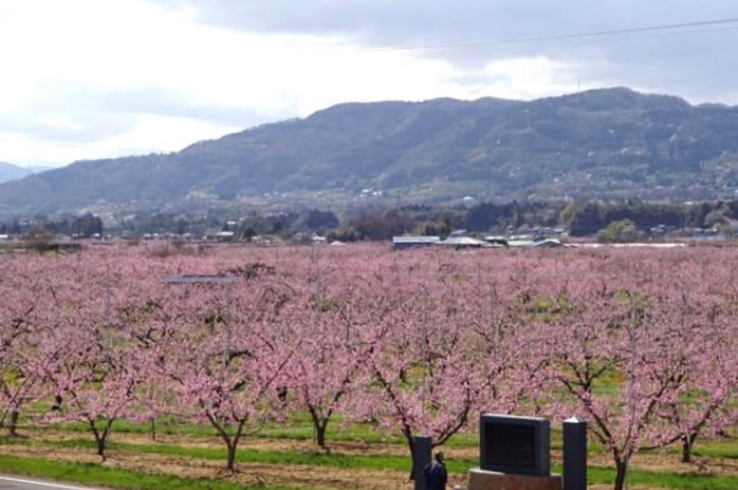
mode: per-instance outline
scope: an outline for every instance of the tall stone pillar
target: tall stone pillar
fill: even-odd
[[[571,417],[563,422],[563,476],[564,490],[586,490],[587,486],[587,423]]]
[[[425,483],[423,477],[423,471],[427,465],[432,461],[432,437],[417,436],[412,439],[414,439],[414,446],[415,448],[413,461],[415,490],[425,490]]]

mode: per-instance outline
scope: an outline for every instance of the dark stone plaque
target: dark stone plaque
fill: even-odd
[[[484,470],[513,474],[539,476],[550,476],[550,421],[540,418],[505,416],[490,414],[482,414],[480,422],[480,467]]]
[[[535,447],[535,428],[529,426],[498,424],[488,424],[485,428],[485,436],[487,440],[492,442],[487,453],[487,459],[495,465],[512,468],[525,468],[531,470],[535,468],[536,460]]]

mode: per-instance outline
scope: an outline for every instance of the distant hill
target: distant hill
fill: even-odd
[[[54,167],[23,167],[4,162],[0,162],[0,183],[2,183],[21,179],[27,176],[40,173],[51,169]]]
[[[17,166],[9,163],[0,162],[0,183],[16,180],[20,179],[33,173],[26,168]]]
[[[265,125],[214,140],[197,143],[177,153],[81,162],[0,185],[0,214],[89,209],[118,209],[205,208],[211,206],[287,206],[299,203],[336,207],[377,200],[387,202],[454,202],[467,196],[490,200],[548,200],[602,198],[637,198],[651,200],[694,200],[733,197],[738,189],[738,108],[719,105],[693,106],[678,97],[642,94],[621,87],[525,102],[485,98],[474,101],[440,99],[417,103],[393,102],[340,104],[306,118]]]

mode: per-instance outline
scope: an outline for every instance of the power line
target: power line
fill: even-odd
[[[668,24],[586,32],[555,35],[522,37],[491,40],[486,40],[456,43],[425,45],[381,47],[370,49],[377,52],[398,51],[484,48],[502,45],[565,41],[574,41],[586,39],[633,34],[666,32],[688,29],[685,33],[713,32],[702,28],[738,24],[738,17],[694,22]]]
[[[604,37],[590,38],[587,44],[591,45],[595,43],[606,44],[618,41],[628,41],[655,38],[660,38],[689,35],[736,31],[738,30],[738,25],[729,25],[729,26],[714,28],[698,28],[680,31],[662,32],[645,32],[632,35],[618,39]],[[451,48],[441,48],[431,51],[436,55],[440,54],[487,50],[497,47],[490,45],[484,46],[483,45]],[[556,41],[546,41],[547,46],[574,46],[584,44],[582,39],[564,39]],[[532,40],[530,44],[536,44]],[[516,46],[511,43],[510,46]],[[522,45],[523,43],[517,44]]]

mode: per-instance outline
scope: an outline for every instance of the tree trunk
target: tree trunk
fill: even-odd
[[[235,472],[236,468],[235,469],[236,460],[237,446],[235,442],[227,445],[227,469],[232,472]]]
[[[151,441],[152,440],[154,443],[156,440],[156,430],[155,419],[151,419],[150,424]]]
[[[692,459],[692,454],[693,446],[697,437],[697,433],[691,433],[693,434],[686,435],[682,437],[682,463],[691,463]]]
[[[323,449],[326,453],[330,453],[330,449],[326,446],[326,434],[328,422],[327,420],[322,423],[318,423],[315,427],[316,433],[316,442],[319,448]]]
[[[103,437],[97,437],[97,453],[100,457],[103,463],[104,462],[106,461],[106,435],[101,436]]]
[[[231,442],[228,446],[228,458],[227,467],[229,471],[236,472],[236,456],[238,445],[242,436],[245,420],[241,420],[239,424],[235,433],[231,440]]]
[[[17,428],[19,417],[19,410],[13,410],[10,415],[10,420],[8,428],[9,428],[9,434],[14,437],[18,437]]]
[[[216,418],[211,415],[207,415],[209,420],[220,436],[227,449],[227,456],[226,469],[232,472],[236,472],[236,455],[238,446],[242,433],[243,427],[246,421],[242,420],[239,424],[237,429],[235,435],[231,436],[226,429],[226,426],[221,424]]]
[[[326,415],[324,415],[320,412],[312,405],[308,405],[309,412],[314,426],[315,442],[318,447],[327,453],[331,453],[326,443],[326,434],[332,412],[330,409]]]
[[[415,463],[415,445],[412,436],[405,435],[406,437],[410,451],[411,459],[411,468],[409,477],[409,481],[414,481],[416,472]]]
[[[109,436],[113,421],[114,420],[107,420],[105,427],[101,432],[95,425],[95,421],[89,420],[89,425],[92,432],[95,438],[97,445],[97,455],[101,457],[102,462],[106,462],[106,449],[107,437]]]
[[[623,490],[625,487],[625,480],[626,482],[628,463],[625,461],[616,461],[616,477],[614,486],[614,490]]]

